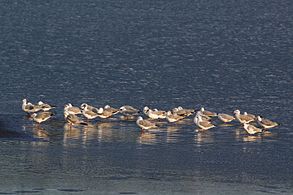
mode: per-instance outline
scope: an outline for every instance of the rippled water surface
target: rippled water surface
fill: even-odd
[[[293,185],[292,80],[293,71],[292,62],[292,16],[289,12],[291,1],[287,0],[248,1],[244,0],[230,1],[168,1],[164,0],[152,1],[87,0],[83,1],[30,1],[2,0],[0,4],[0,74],[1,78],[0,115],[0,194],[278,194],[293,194]],[[198,131],[190,117],[174,125],[161,120],[158,129],[142,133],[133,121],[121,121],[118,116],[108,120],[94,120],[90,126],[69,128],[64,122],[62,114],[63,105],[69,102],[77,106],[84,102],[99,106],[108,104],[117,107],[128,104],[141,108],[146,105],[166,110],[178,106],[198,109],[203,106],[212,111],[230,113],[237,109],[264,116],[280,123],[280,126],[260,135],[249,137],[237,123],[227,126],[214,119],[217,127],[208,131]],[[56,117],[38,127],[28,120],[21,110],[21,101],[24,97],[35,103],[40,100],[56,105]]]

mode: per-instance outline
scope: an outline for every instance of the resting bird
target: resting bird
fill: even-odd
[[[109,118],[114,115],[114,113],[108,109],[99,108],[98,111],[98,117],[103,118]]]
[[[201,114],[209,117],[213,117],[217,116],[217,113],[205,110],[203,106],[200,110]]]
[[[137,109],[133,107],[128,105],[125,105],[119,108],[120,112],[121,113],[125,115],[137,115],[140,111]]]
[[[235,117],[239,122],[243,124],[252,122],[253,120],[254,122],[254,118],[248,115],[244,115],[240,114],[240,110],[236,110],[234,111]]]
[[[245,112],[243,114],[252,118],[256,119],[256,116],[252,114],[247,114],[249,113]]]
[[[136,122],[136,123],[142,130],[147,129],[157,128],[156,124],[147,120],[145,120],[140,116],[139,116]]]
[[[172,112],[175,114],[182,116],[187,117],[191,115],[196,111],[192,109],[184,109],[183,107],[179,106],[179,107],[172,109]]]
[[[259,116],[257,116],[257,120],[258,124],[262,126],[263,128],[268,129],[278,126],[278,123],[272,121],[268,119],[262,118]]]
[[[47,111],[48,111],[56,107],[57,106],[52,106],[46,103],[44,103],[41,101],[39,101],[37,105],[42,109],[40,110]]]
[[[227,123],[233,121],[235,118],[232,116],[227,114],[221,113],[220,114],[219,112],[218,117],[222,122]]]
[[[202,118],[200,114],[197,114],[194,119],[194,122],[200,129],[207,130],[212,128],[216,126],[214,125],[210,122],[206,120],[202,120]]]
[[[73,105],[69,103],[65,105],[64,108],[64,112],[68,112],[70,114],[79,115],[77,114],[82,114],[81,109],[79,107],[71,106]]]
[[[37,105],[35,105],[27,101],[27,99],[23,99],[22,102],[22,110],[27,113],[32,113],[37,112],[41,110],[41,109],[42,108]]]
[[[108,105],[106,105],[105,107],[104,105],[104,110],[107,110],[105,111],[110,112],[114,115],[118,113],[119,113],[119,109],[114,108]]]
[[[154,119],[162,119],[166,118],[166,112],[161,110],[156,110],[158,109],[151,110],[149,107],[145,106],[143,110],[143,111],[149,118]]]
[[[247,132],[248,134],[253,135],[259,133],[263,132],[262,131],[262,129],[256,127],[250,124],[246,123],[244,123],[244,128]]]
[[[90,106],[86,104],[81,108],[83,108],[82,110],[82,114],[89,120],[95,119],[96,118],[101,114],[102,114],[103,111],[102,108],[98,109]]]
[[[170,111],[168,111],[166,115],[166,119],[170,122],[172,122],[170,123],[176,122],[185,118],[184,114],[183,116],[176,114],[178,113],[173,113]]]
[[[65,120],[66,118],[67,124],[68,122],[70,126],[75,125],[87,125],[89,124],[83,121],[77,116],[73,114],[67,113],[69,112],[64,112]]]
[[[31,116],[31,118],[36,122],[39,124],[46,121],[53,116],[53,113],[51,112],[43,111],[45,112],[33,113]]]

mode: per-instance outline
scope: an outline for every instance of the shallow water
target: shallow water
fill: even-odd
[[[292,19],[289,14],[289,1],[236,1],[228,3],[224,1],[110,1],[61,1],[39,2],[10,0],[0,2],[0,88],[2,93],[0,97],[0,179],[0,194],[208,194],[293,194],[293,173],[292,92]],[[116,118],[109,120],[95,120],[90,127],[69,128],[63,121],[62,112],[63,105],[69,102],[78,105],[85,102],[98,106],[109,104],[116,107],[128,104],[141,108],[146,105],[163,109],[169,109],[179,106],[198,109],[202,106],[217,112],[231,113],[236,109],[262,115],[280,123],[280,126],[262,135],[249,137],[237,123],[225,127],[215,120],[217,127],[205,132],[198,131],[190,118],[178,124],[168,124],[162,120],[157,130],[141,133],[134,122],[122,121]],[[57,105],[56,116],[39,128],[33,125],[21,110],[21,101],[24,97],[35,103],[40,100]]]

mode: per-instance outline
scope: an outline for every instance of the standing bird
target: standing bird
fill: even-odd
[[[227,123],[232,121],[236,118],[232,116],[227,114],[221,113],[220,114],[219,112],[218,117],[222,122]]]
[[[194,119],[194,122],[200,129],[207,130],[212,128],[216,126],[214,125],[210,122],[206,120],[203,120],[200,114],[197,114]]]
[[[36,122],[39,124],[46,121],[53,116],[53,113],[51,112],[43,111],[45,112],[33,113],[31,116],[31,118]]]
[[[235,117],[239,122],[243,124],[252,122],[253,120],[254,122],[254,118],[248,115],[244,115],[240,114],[240,110],[236,110],[234,111]]]
[[[262,126],[264,129],[268,129],[278,126],[278,123],[272,121],[268,119],[262,118],[259,116],[257,116],[257,120],[258,124]]]
[[[259,133],[263,132],[262,131],[262,129],[256,127],[250,124],[246,123],[244,123],[244,128],[247,132],[248,134],[253,135]]]
[[[27,99],[23,99],[22,102],[22,110],[27,113],[28,113],[28,114],[37,112],[41,110],[41,108],[37,105],[35,105],[27,101]]]
[[[147,120],[145,120],[140,116],[139,116],[136,122],[136,123],[142,130],[146,129],[146,130],[148,129],[157,128],[156,124]]]
[[[89,124],[83,121],[77,116],[73,114],[71,114],[65,111],[64,114],[66,121],[70,126],[71,127],[73,125],[87,125]]]

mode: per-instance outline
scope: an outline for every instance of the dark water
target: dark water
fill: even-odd
[[[292,62],[292,14],[288,13],[292,1],[286,0],[248,1],[244,0],[230,1],[164,1],[121,1],[117,0],[97,1],[26,1],[2,0],[0,4],[0,74],[1,78],[0,115],[0,179],[0,194],[187,194],[293,194],[293,185],[292,80],[293,71]],[[177,125],[161,124],[159,129],[142,135],[134,122],[126,122],[116,119],[95,121],[91,127],[68,129],[62,118],[63,105],[69,102],[78,105],[85,102],[98,106],[109,104],[115,107],[128,104],[141,108],[145,105],[165,109],[180,106],[199,109],[202,105],[213,111],[230,113],[236,109],[262,115],[278,122],[280,126],[261,136],[248,136],[239,125],[217,127],[205,132],[197,132],[191,118]],[[21,101],[24,97],[34,102],[41,100],[57,105],[55,118],[38,128],[26,119],[21,109]]]

